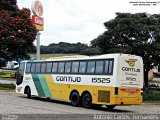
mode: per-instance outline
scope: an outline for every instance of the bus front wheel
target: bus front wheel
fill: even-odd
[[[27,98],[30,99],[31,97],[31,91],[29,87],[28,87],[27,91],[26,95],[27,93]]]
[[[77,92],[73,92],[71,95],[71,105],[74,106],[79,106],[80,104],[80,97],[78,93]]]
[[[91,108],[92,104],[92,98],[90,94],[88,93],[87,93],[83,95],[82,100],[82,105],[86,108]]]

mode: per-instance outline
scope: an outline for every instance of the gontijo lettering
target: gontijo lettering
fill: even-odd
[[[56,79],[56,81],[60,81],[69,82],[81,82],[81,77],[77,77],[67,76],[57,76]]]
[[[135,72],[140,72],[140,69],[130,68],[126,67],[122,67],[123,72],[124,71]]]

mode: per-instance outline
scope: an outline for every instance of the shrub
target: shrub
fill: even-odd
[[[15,85],[13,84],[1,84],[0,82],[0,90],[11,90],[15,89]]]
[[[146,101],[160,101],[160,91],[154,90],[147,90],[149,91],[144,91],[143,94],[143,100]]]

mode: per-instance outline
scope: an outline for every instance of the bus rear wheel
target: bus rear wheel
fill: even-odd
[[[80,97],[78,93],[77,92],[73,92],[71,95],[71,105],[74,106],[79,106],[80,104]]]
[[[113,108],[117,105],[106,105],[107,109],[109,110],[113,110]]]
[[[92,104],[92,98],[90,94],[88,93],[87,93],[83,95],[82,100],[82,105],[86,108],[91,108]]]

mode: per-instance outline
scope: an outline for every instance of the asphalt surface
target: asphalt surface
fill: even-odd
[[[0,120],[1,120],[5,119],[6,115],[9,115],[9,118],[14,118],[14,120],[28,119],[32,120],[41,120],[45,119],[46,120],[50,120],[54,118],[57,119],[61,119],[68,120],[65,118],[76,119],[82,119],[86,120],[91,119],[97,119],[97,115],[111,115],[112,119],[114,115],[124,115],[124,116],[128,115],[132,115],[132,117],[136,114],[155,115],[159,114],[159,118],[158,119],[160,118],[160,104],[144,104],[140,105],[124,106],[116,106],[114,110],[110,111],[109,112],[105,106],[104,106],[100,108],[87,109],[82,107],[75,107],[71,106],[69,102],[66,102],[54,100],[48,100],[44,98],[41,98],[35,97],[31,99],[27,99],[25,95],[17,94],[14,92],[0,92]]]
[[[3,84],[16,84],[16,81],[12,80],[4,80],[0,79],[0,83]]]
[[[71,106],[69,102],[65,102],[56,100],[48,100],[44,98],[33,97],[32,99],[27,99],[25,95],[18,94],[14,92],[0,92],[0,114],[16,114],[20,113],[21,114],[96,114],[96,113],[100,114],[121,113],[125,113],[146,114],[160,114],[160,104],[144,104],[140,105],[124,106],[116,106],[114,110],[113,111],[109,111],[104,107],[96,109],[88,109],[81,107],[75,107]]]

